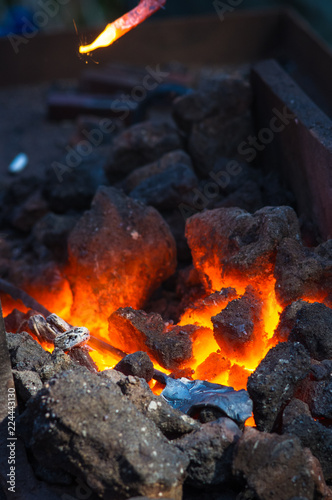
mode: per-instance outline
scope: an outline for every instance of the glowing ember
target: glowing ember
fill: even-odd
[[[231,386],[238,390],[246,388],[248,376],[252,373],[271,347],[277,344],[278,338],[272,336],[278,324],[282,308],[277,301],[274,288],[275,280],[272,275],[268,277],[251,279],[228,276],[222,280],[218,277],[219,272],[211,267],[209,271],[209,277],[212,288],[208,289],[202,297],[184,311],[179,324],[183,326],[190,324],[200,326],[193,336],[193,358],[188,362],[184,363],[182,368],[189,368],[193,370],[193,379],[200,379]],[[248,285],[254,288],[261,300],[262,306],[261,316],[254,326],[254,335],[248,342],[244,350],[236,351],[229,348],[226,343],[223,349],[218,344],[214,336],[211,318],[225,309],[230,302],[243,296]],[[57,284],[57,290],[49,290],[45,287],[27,288],[28,292],[35,297],[38,301],[70,323],[84,325],[89,329],[92,335],[112,344],[108,327],[108,311],[104,316],[91,314],[83,319],[70,312],[73,301],[72,293],[67,281],[63,279]],[[106,350],[99,348],[94,350],[90,354],[100,370],[114,367],[119,360],[117,356]],[[4,317],[16,308],[25,313],[27,309],[22,303],[16,302],[7,296],[3,298]],[[154,360],[155,368],[166,373],[170,373],[161,366]],[[153,381],[153,392],[161,392],[161,387]],[[43,344],[44,349],[52,350],[52,346]],[[123,345],[122,350],[128,353],[128,346]],[[313,302],[312,298],[307,302]]]
[[[276,331],[283,308],[278,302],[275,291],[274,264],[257,256],[250,269],[250,273],[221,265],[214,251],[205,251],[203,240],[197,239],[193,253],[195,268],[205,289],[198,298],[196,291],[195,299],[184,311],[177,327],[172,324],[165,324],[160,315],[158,321],[160,338],[177,329],[188,333],[188,342],[192,344],[192,357],[180,357],[176,367],[176,372],[192,374],[192,378],[229,386],[237,390],[246,388],[248,378],[271,348],[277,344],[279,339]],[[141,273],[135,270],[139,256],[135,245],[129,268],[125,267],[123,253],[119,254],[120,262],[109,259],[105,252],[96,261],[99,265],[93,269],[94,260],[85,262],[85,267],[78,267],[75,259],[70,259],[68,265],[63,271],[70,281],[60,276],[51,289],[40,282],[33,288],[27,286],[25,290],[49,310],[57,314],[70,324],[87,327],[93,336],[128,354],[138,350],[148,350],[157,370],[170,373],[156,361],[170,367],[158,355],[161,351],[150,352],[143,335],[140,344],[137,336],[133,336],[131,318],[121,335],[119,327],[113,325],[109,318],[120,307],[141,307],[148,293],[138,300],[139,293],[144,284],[148,264],[144,262]],[[106,347],[91,340],[90,345],[94,349],[90,354],[100,370],[114,367],[119,361],[119,353],[109,352]],[[113,262],[113,269],[122,269],[125,273],[121,279],[113,283],[113,295],[102,298],[97,294],[109,285],[111,275],[107,272],[109,261]],[[96,256],[96,248],[100,248],[100,238],[95,244],[89,229],[85,234],[89,245],[89,255]],[[3,297],[5,316],[15,307],[25,312],[26,308]],[[150,270],[151,276],[162,272],[169,259],[167,255],[161,264]],[[158,382],[151,382],[150,386],[155,393],[160,393],[162,388]],[[141,312],[136,315],[146,320],[152,316]],[[131,238],[118,246],[130,248]],[[84,235],[80,235],[78,249],[83,248]],[[309,302],[315,301],[314,297],[301,297]],[[84,273],[90,278],[86,282],[82,281]],[[157,326],[149,323],[154,334]],[[129,276],[136,283],[129,286]],[[143,332],[143,324],[135,326]],[[322,297],[316,297],[316,302],[322,302]],[[151,258],[151,248],[146,254]],[[103,257],[107,262],[103,268]],[[122,287],[124,280],[128,286]],[[112,223],[114,227],[123,226]]]
[[[254,336],[247,344],[243,352],[230,349],[226,343],[223,349],[218,345],[214,336],[213,327],[211,317],[225,309],[230,301],[234,299],[234,295],[227,300],[221,305],[220,301],[212,301],[209,305],[207,300],[199,301],[197,305],[186,310],[181,319],[180,324],[185,324],[189,322],[203,326],[195,340],[193,348],[194,360],[190,365],[195,371],[194,378],[205,373],[205,379],[213,382],[232,386],[236,389],[241,389],[246,387],[247,378],[263,358],[271,347],[277,343],[277,339],[271,340],[275,329],[279,321],[279,314],[283,311],[276,299],[274,289],[275,280],[271,275],[270,279],[258,280],[254,282],[241,278],[228,278],[223,281],[215,282],[216,289],[235,288],[237,297],[243,295],[248,284],[253,285],[262,302],[262,312],[260,320],[254,327]],[[214,369],[208,369],[208,358],[211,353],[216,353],[215,356],[220,356],[209,360],[214,364]],[[216,375],[216,367],[218,363],[220,372]],[[205,301],[205,307],[201,306]]]
[[[166,0],[141,0],[138,6],[112,23],[108,24],[104,31],[99,35],[93,43],[84,46],[80,46],[79,51],[81,53],[88,53],[99,48],[108,46],[115,42],[115,41],[140,24],[165,5]]]

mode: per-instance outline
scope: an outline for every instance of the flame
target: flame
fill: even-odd
[[[199,326],[193,337],[193,358],[181,367],[193,369],[193,379],[203,379],[213,382],[231,386],[237,390],[246,388],[247,379],[267,353],[271,347],[277,344],[278,339],[273,336],[279,321],[279,317],[283,309],[276,299],[275,290],[275,280],[272,274],[266,276],[249,279],[235,275],[221,278],[217,269],[210,265],[208,270],[209,286],[204,294],[185,310],[179,322],[180,327],[191,324]],[[244,351],[237,351],[225,345],[222,349],[215,340],[211,318],[219,313],[228,305],[230,301],[242,297],[248,285],[253,286],[262,303],[261,317],[255,326],[253,339],[249,341]],[[36,285],[26,287],[26,291],[51,311],[56,313],[71,324],[79,326],[86,326],[94,337],[100,338],[107,343],[112,344],[108,329],[108,314],[104,315],[89,314],[88,307],[84,318],[74,313],[72,292],[67,280],[63,277],[52,287]],[[119,362],[119,357],[108,351],[100,348],[93,349],[90,354],[100,370],[113,368]],[[4,317],[16,308],[23,312],[29,310],[19,301],[15,301],[7,296],[2,296]],[[161,386],[153,382],[152,387],[155,393],[161,393]],[[167,374],[170,373],[154,361],[155,368]],[[218,291],[227,288],[234,288],[230,293],[223,294]],[[45,349],[51,351],[51,345],[42,344]],[[308,302],[315,302],[314,298],[302,298]],[[123,351],[127,353],[126,346],[122,346]],[[322,301],[321,296],[316,301]]]
[[[165,5],[166,0],[141,0],[138,6],[113,22],[107,25],[105,29],[91,44],[79,47],[79,52],[82,54],[92,52],[92,51],[102,47],[106,47],[112,44],[121,37],[144,21]]]
[[[246,389],[247,379],[272,347],[278,343],[278,338],[274,335],[283,307],[278,303],[275,292],[275,280],[272,269],[263,275],[252,278],[233,274],[221,277],[219,267],[210,262],[205,269],[202,278],[206,286],[205,292],[183,312],[179,326],[194,325],[198,326],[193,336],[193,355],[191,361],[182,364],[181,369],[189,369],[193,371],[192,379],[201,379],[230,386],[237,390]],[[87,303],[84,311],[76,312],[72,291],[67,280],[62,276],[52,285],[41,284],[25,287],[26,291],[49,310],[59,315],[69,323],[78,326],[86,326],[94,336],[112,345],[112,339],[108,330],[109,304],[104,304],[97,315],[92,306]],[[232,346],[218,344],[214,336],[212,317],[220,313],[233,300],[242,298],[249,284],[259,299],[261,310],[260,318],[254,321],[254,332],[252,337],[245,345],[243,349],[236,349]],[[119,357],[103,348],[91,350],[90,354],[100,370],[113,368],[119,362]],[[8,315],[15,307],[23,312],[28,310],[22,303],[14,301],[7,296],[2,297],[4,316]],[[160,394],[162,385],[153,381],[149,384],[155,394]],[[301,297],[308,302],[323,302],[322,297]],[[155,368],[167,374],[170,373],[153,360]],[[125,353],[129,347],[124,345],[120,347]],[[45,349],[51,351],[51,346],[42,344]],[[254,425],[252,419],[246,425]],[[114,303],[111,309],[118,309]]]
[[[245,426],[250,427],[254,427],[256,426],[253,414],[252,416],[247,419],[245,423]]]
[[[211,301],[200,299],[185,311],[180,320],[180,325],[195,324],[202,327],[196,334],[193,346],[193,359],[189,364],[195,371],[193,378],[202,378],[197,376],[205,374],[204,380],[231,386],[237,389],[246,388],[247,379],[267,353],[270,348],[277,343],[278,339],[272,339],[279,320],[282,309],[276,298],[275,291],[275,280],[272,274],[263,278],[248,279],[234,275],[221,278],[218,271],[218,267],[210,266],[206,271],[209,285],[207,294],[226,288],[233,288],[237,291],[227,300],[217,298]],[[260,322],[255,325],[254,338],[248,342],[244,352],[234,351],[225,345],[222,350],[214,338],[213,327],[211,317],[221,312],[227,306],[230,301],[243,295],[248,285],[252,285],[260,298],[262,303],[262,308]],[[221,372],[215,375],[215,366],[216,362],[221,368]],[[223,364],[223,356],[228,362],[228,366],[225,362],[225,370],[222,370]],[[211,357],[210,361],[211,367],[209,367],[209,356],[214,352],[216,357]]]

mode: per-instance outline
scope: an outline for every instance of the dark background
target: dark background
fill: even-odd
[[[113,20],[117,17],[138,4],[138,0],[68,0],[67,4],[61,8],[57,17],[51,20],[46,29],[62,27],[73,28],[73,18],[78,27],[91,26],[100,26]],[[332,0],[230,0],[219,0],[219,4],[232,5],[233,1],[239,4],[234,10],[268,7],[292,7],[302,15],[323,38],[332,44]],[[0,0],[0,35],[6,36],[6,32],[13,31],[25,11],[17,10],[17,7],[26,9],[32,13],[40,8],[39,4],[45,0]],[[215,6],[216,2],[212,0],[167,0],[166,9],[155,15],[156,17],[197,15],[208,14],[217,15]]]
[[[298,11],[322,36],[332,44],[332,0],[243,0],[242,2],[238,1],[239,5],[235,10],[240,9],[284,7],[291,7]],[[166,15],[176,16],[181,15],[197,15],[207,13],[211,14],[216,13],[215,2],[208,0],[168,0],[166,6],[165,12],[158,14],[159,16]],[[114,3],[121,4],[125,4],[130,8],[134,7],[138,2],[134,0],[128,0],[123,2],[119,1]],[[109,5],[109,0],[101,0],[104,5]],[[232,4],[233,1],[223,0],[224,4]]]

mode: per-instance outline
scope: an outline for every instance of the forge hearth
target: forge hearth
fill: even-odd
[[[0,287],[4,321],[0,314],[2,396],[8,387],[15,387],[18,409],[16,422],[17,446],[17,499],[79,498],[79,490],[92,499],[168,498],[175,500],[248,500],[331,499],[332,478],[332,392],[332,249],[325,207],[312,191],[318,184],[307,167],[314,151],[299,151],[295,162],[304,191],[294,187],[295,171],[291,163],[295,138],[310,135],[310,115],[315,106],[275,59],[258,63],[214,68],[171,63],[157,67],[166,79],[140,102],[125,101],[110,108],[122,93],[137,89],[151,69],[114,64],[83,73],[76,84],[52,86],[44,100],[45,137],[63,127],[66,137],[58,154],[51,150],[43,176],[25,173],[5,178],[0,190]],[[249,138],[265,138],[271,118],[278,119],[279,129],[268,144],[261,141],[254,160],[247,157]],[[328,144],[320,144],[320,131],[311,135],[309,143],[326,159]],[[6,457],[1,457],[0,487],[7,493],[5,478]],[[6,441],[6,414],[1,413],[0,446]]]

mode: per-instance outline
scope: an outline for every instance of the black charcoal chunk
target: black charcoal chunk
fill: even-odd
[[[162,397],[154,395],[148,385],[144,380],[131,376],[126,376],[114,370],[106,370],[100,373],[100,377],[105,377],[111,380],[119,386],[123,394],[136,406],[138,410],[142,412],[144,416],[153,421],[163,434],[169,439],[175,439],[196,430],[200,427],[199,423],[181,412],[171,407]]]
[[[296,322],[289,336],[289,341],[300,342],[304,345],[311,355],[314,358],[318,360],[331,359],[332,357],[332,337],[331,333],[332,329],[332,309],[320,303],[314,303],[310,304],[306,304],[298,311],[296,318]]]
[[[89,372],[81,372],[67,371],[53,379],[33,398],[28,402],[27,408],[17,422],[18,430],[23,437],[26,445],[37,461],[49,469],[64,471],[87,483],[92,490],[102,497],[118,500],[136,495],[163,496],[180,500],[182,493],[182,485],[188,460],[184,454],[170,443],[150,420],[143,416],[114,383]]]
[[[190,461],[187,471],[188,476],[186,482],[191,485],[199,488],[203,488],[220,485],[230,480],[234,446],[242,433],[234,421],[227,418],[220,418],[214,422],[208,423],[203,425],[197,430],[179,439],[175,442],[176,446],[187,455]]]
[[[310,449],[312,453],[319,461],[322,467],[326,482],[331,482],[332,478],[332,429],[323,425],[312,417],[307,404],[294,398],[285,409],[283,413],[282,422],[282,433],[296,435],[300,440],[303,447]]]
[[[278,424],[281,416],[282,409],[292,398],[298,382],[305,378],[309,372],[311,363],[309,354],[303,346],[299,343],[286,342],[280,343],[269,351],[248,380],[247,388],[254,405],[254,414],[256,425],[259,430],[269,432],[273,431]]]
[[[138,351],[125,357],[113,368],[125,375],[130,375],[142,378],[148,382],[152,379],[154,372],[154,367],[152,362],[146,352]]]
[[[302,447],[299,439],[294,436],[263,433],[253,428],[247,427],[236,445],[233,464],[233,473],[236,479],[245,486],[244,497],[259,500],[289,500],[295,497],[303,497],[309,500],[315,500],[319,498],[325,498],[328,492],[318,460],[311,454],[310,450]]]

